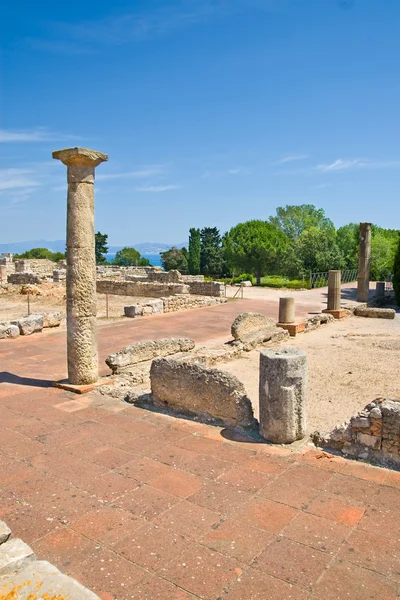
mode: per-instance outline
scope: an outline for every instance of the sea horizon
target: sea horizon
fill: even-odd
[[[159,254],[142,254],[141,256],[148,259],[152,267],[153,266],[162,266],[161,261],[161,255]],[[106,260],[109,262],[113,262],[113,261],[115,257],[116,253],[108,253],[104,256],[106,256]]]

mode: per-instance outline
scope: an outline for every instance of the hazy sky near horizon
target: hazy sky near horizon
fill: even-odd
[[[108,233],[111,245],[150,241],[174,243],[186,241],[189,227],[218,226],[223,232],[237,223],[250,219],[267,219],[279,205],[311,203],[323,208],[338,227],[350,221],[372,221],[384,227],[400,228],[399,188],[400,180],[400,35],[400,0],[168,0],[134,0],[49,2],[21,0],[0,5],[1,66],[0,72],[0,243],[37,239],[59,240],[65,237],[66,191],[66,167],[51,158],[51,151],[70,146],[87,146],[109,154],[109,161],[96,169],[96,229]]]

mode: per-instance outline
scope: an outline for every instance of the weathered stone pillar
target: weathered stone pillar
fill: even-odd
[[[4,265],[0,265],[0,283],[7,283],[7,267]]]
[[[376,282],[376,298],[383,298],[385,295],[385,287],[386,285],[384,281],[379,281],[381,282]]]
[[[260,352],[259,414],[261,436],[270,442],[284,444],[293,442],[304,437],[306,432],[306,355],[304,351],[290,347],[277,350],[268,349]]]
[[[279,323],[284,324],[289,324],[294,323],[295,319],[294,298],[292,297],[283,297],[279,299]]]
[[[94,175],[95,167],[109,158],[106,154],[83,148],[71,148],[53,152],[53,158],[59,160],[68,167],[67,238],[67,338],[68,382],[75,385],[82,385],[94,383],[98,380],[98,361],[96,319],[96,274],[94,218]]]
[[[371,223],[360,223],[359,259],[357,294],[357,302],[368,302],[369,296],[370,259],[371,249]]]
[[[341,306],[341,270],[329,270],[328,275],[328,294],[327,311],[339,311]]]

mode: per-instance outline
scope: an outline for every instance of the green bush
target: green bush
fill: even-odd
[[[249,281],[253,282],[253,277],[251,274],[247,273],[244,273],[234,278],[231,283],[233,284],[240,283],[244,281]]]
[[[264,287],[276,288],[277,289],[281,288],[296,289],[300,289],[309,288],[309,282],[304,280],[290,280],[281,276],[269,276],[261,279],[261,286]]]
[[[393,279],[393,287],[397,304],[400,306],[400,239],[399,241],[397,249],[394,260]]]

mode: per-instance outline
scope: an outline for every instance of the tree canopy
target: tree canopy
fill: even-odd
[[[286,235],[273,224],[266,221],[254,220],[243,222],[230,229],[225,235],[223,239],[223,250],[228,265],[233,271],[251,273],[256,277],[259,285],[261,277],[267,273],[274,273],[278,265],[280,255],[285,252],[288,246],[288,239]]]
[[[125,247],[117,252],[113,262],[113,264],[120,266],[150,266],[150,261],[146,258],[141,256],[139,252],[135,248],[129,247]]]
[[[218,274],[222,273],[224,265],[224,259],[220,233],[217,227],[204,227],[200,233],[200,272],[206,276]]]
[[[320,229],[334,229],[333,222],[326,216],[324,209],[318,209],[313,205],[307,203],[302,205],[286,205],[286,207],[278,207],[276,210],[277,215],[269,217],[270,222],[292,239],[298,239],[304,231],[314,227]]]
[[[186,248],[179,249],[175,247],[173,247],[165,252],[161,252],[161,261],[163,268],[167,271],[171,270],[186,271],[188,270],[188,253]]]
[[[15,254],[14,257],[16,259],[46,259],[55,262],[65,259],[65,253],[59,252],[53,252],[45,248],[34,248],[21,254]]]
[[[96,264],[103,264],[107,261],[105,256],[108,251],[107,240],[108,242],[108,234],[103,234],[98,231],[95,235],[95,248]]]

